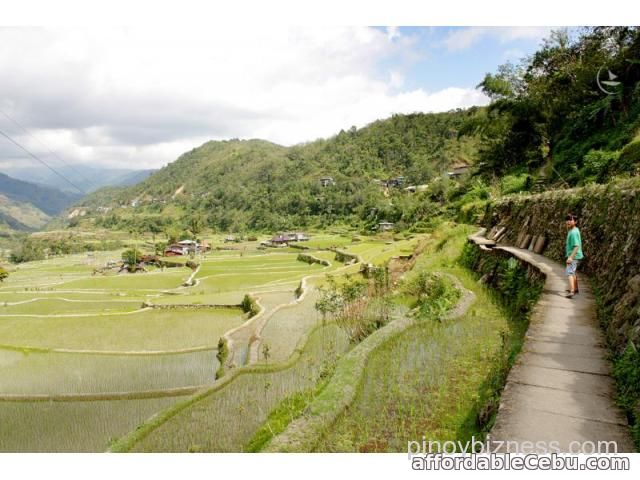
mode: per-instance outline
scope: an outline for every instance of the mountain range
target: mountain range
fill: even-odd
[[[12,172],[12,176],[0,172],[0,231],[16,230],[21,231],[31,231],[43,228],[51,219],[82,198],[83,194],[49,170],[42,168],[16,167],[2,167],[5,172]],[[98,167],[76,167],[78,168],[56,169],[82,189],[90,191],[105,185],[132,185],[147,178],[154,170],[103,169]]]
[[[77,164],[63,165],[55,165],[55,170],[74,184],[72,185],[63,178],[50,170],[38,165],[22,165],[2,166],[2,172],[16,179],[39,184],[76,194],[80,192],[73,185],[77,186],[86,194],[106,186],[120,186],[133,185],[145,179],[155,171],[151,169],[145,170],[139,170],[107,168]]]

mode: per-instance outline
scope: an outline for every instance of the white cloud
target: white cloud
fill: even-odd
[[[395,39],[400,37],[401,35],[399,30],[398,27],[392,26],[388,27],[387,28],[387,33],[388,39],[392,41]]]
[[[471,47],[485,37],[490,37],[495,38],[502,43],[518,40],[537,40],[539,41],[548,36],[553,27],[467,27],[450,31],[441,42],[446,49],[452,51],[463,50]]]
[[[166,27],[155,29],[0,29],[0,95],[0,108],[13,116],[68,161],[134,168],[157,167],[175,159],[178,155],[210,139],[239,138],[262,138],[284,144],[292,144],[333,134],[352,125],[361,126],[394,113],[445,110],[488,102],[485,96],[471,89],[448,89],[438,92],[403,89],[403,73],[394,69],[381,70],[380,63],[414,56],[414,40],[395,29],[351,28],[255,28],[244,30],[216,25],[209,29],[176,30]],[[0,126],[36,153],[45,154],[46,150],[0,116]],[[0,161],[17,155],[6,146],[0,146]]]

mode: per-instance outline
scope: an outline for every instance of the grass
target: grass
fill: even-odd
[[[180,401],[181,397],[137,400],[123,400],[80,402],[0,402],[0,416],[2,423],[0,430],[0,451],[5,452],[101,452],[107,449],[111,440],[127,433],[156,412],[166,408]]]
[[[293,352],[301,338],[320,323],[320,318],[315,309],[315,303],[318,298],[317,291],[312,291],[306,295],[301,302],[293,305],[281,308],[270,316],[261,335],[262,336],[261,349],[266,345],[269,347],[272,361],[285,361]]]
[[[426,438],[440,441],[466,439],[476,432],[474,411],[480,403],[482,387],[491,370],[491,359],[501,348],[500,330],[509,328],[508,321],[497,306],[484,302],[491,297],[478,288],[472,288],[478,299],[470,311],[461,318],[441,323],[429,321],[418,324],[386,343],[369,358],[363,381],[358,390],[356,400],[318,444],[317,451],[381,451],[404,452],[409,440],[421,441],[423,434]],[[472,276],[459,270],[457,276],[466,288],[475,286]],[[376,423],[366,420],[376,416]]]
[[[66,296],[63,298],[36,298],[26,302],[12,305],[8,304],[0,303],[0,316],[8,316],[14,314],[24,315],[29,314],[51,315],[79,313],[88,314],[92,314],[122,312],[134,311],[140,309],[142,301],[138,300],[105,299],[103,296],[101,299],[86,299],[69,301]]]
[[[422,441],[423,436],[432,440],[467,440],[474,436],[481,439],[491,425],[497,399],[509,365],[521,345],[527,322],[511,317],[507,308],[503,307],[495,293],[477,283],[475,275],[455,261],[473,228],[462,225],[444,225],[436,231],[413,271],[406,275],[408,284],[424,271],[438,271],[454,275],[464,287],[475,294],[475,301],[463,316],[445,321],[422,321],[385,341],[366,356],[366,369],[361,383],[347,375],[336,375],[318,398],[307,407],[311,415],[328,415],[330,410],[336,408],[346,389],[355,389],[355,398],[330,427],[314,440],[305,438],[302,443],[315,446],[316,451],[345,452],[406,452],[408,440]],[[346,362],[346,356],[340,363],[337,371],[350,372],[357,365]],[[406,297],[405,304],[415,306],[416,298]]]
[[[230,329],[240,325],[245,321],[239,309],[191,310],[149,310],[137,313],[121,315],[62,317],[0,317],[0,344],[46,348],[58,348],[80,350],[118,351],[171,350],[216,345],[220,336]]]
[[[2,381],[0,388],[0,396],[6,394],[53,394],[133,392],[212,384],[218,364],[216,357],[216,350],[212,350],[182,354],[140,356],[77,354],[34,352],[0,349],[0,377]]]
[[[260,452],[268,443],[273,438],[284,431],[291,422],[302,415],[309,404],[323,389],[327,385],[333,370],[334,364],[328,364],[326,369],[320,373],[319,380],[316,385],[311,388],[295,393],[281,401],[278,405],[269,415],[264,423],[254,434],[243,449],[244,452],[253,453]]]

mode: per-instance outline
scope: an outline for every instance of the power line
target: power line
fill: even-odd
[[[8,119],[20,128],[26,133],[37,141],[43,146],[55,157],[68,167],[73,169],[73,167],[60,157],[59,157],[57,153],[53,151],[46,145],[40,140],[31,133],[23,126],[16,120],[0,109],[0,113],[1,113]],[[94,183],[87,178],[82,175],[78,172],[74,172],[79,178],[85,181],[88,185],[94,189],[98,188]]]
[[[30,151],[1,130],[0,129],[0,134],[6,138],[15,145],[19,147],[34,159],[42,164],[79,191],[82,195],[86,195],[85,191],[76,185],[70,180],[45,162]]]

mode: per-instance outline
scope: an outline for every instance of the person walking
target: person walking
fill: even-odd
[[[566,297],[571,298],[579,292],[576,273],[579,263],[584,257],[582,249],[581,233],[577,225],[577,217],[570,213],[565,217],[567,229],[566,246],[565,252],[566,254],[566,274],[568,278],[569,287],[567,291]]]

